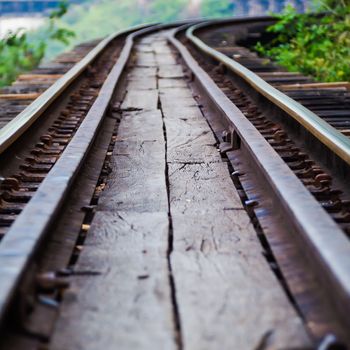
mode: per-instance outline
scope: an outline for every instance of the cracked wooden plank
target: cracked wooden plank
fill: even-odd
[[[112,176],[109,177],[106,190],[102,194],[100,200],[100,206],[105,210],[126,210],[155,212],[168,210],[168,202],[165,178],[165,145],[162,132],[162,123],[160,111],[150,113],[134,114],[121,120],[120,130],[111,161],[112,172]],[[142,127],[137,127],[142,124]]]
[[[216,150],[216,144],[210,128],[200,113],[199,108],[194,106],[195,100],[187,95],[192,94],[189,88],[173,88],[161,89],[160,98],[166,129],[170,210],[173,232],[173,249],[170,255],[178,311],[181,322],[183,350],[220,349],[238,349],[242,350],[263,349],[306,348],[310,343],[302,321],[294,309],[263,255],[263,250],[249,217],[234,186],[227,167]],[[208,145],[212,145],[212,153],[206,154]],[[175,105],[181,100],[181,108]]]
[[[136,59],[136,64],[137,66],[152,67],[156,67],[157,65],[154,53],[152,52],[138,52]]]
[[[167,135],[167,158],[168,162],[189,162],[193,163],[206,162],[216,162],[221,161],[220,155],[217,148],[216,141],[212,133],[203,117],[200,118],[202,119],[188,118],[167,118],[168,113],[164,112]]]
[[[162,111],[167,120],[172,119],[203,119],[203,116],[197,105],[194,105],[194,101],[191,106],[185,106],[181,105],[174,109],[174,107],[170,105],[164,104],[164,99],[162,104],[162,95],[160,95],[161,105]]]
[[[132,109],[155,110],[157,109],[158,99],[158,90],[128,90],[125,98],[121,106],[122,110]]]
[[[157,87],[157,81],[155,76],[151,76],[149,77],[140,77],[134,78],[136,77],[131,77],[128,81],[128,90],[155,90]]]
[[[173,233],[174,239],[171,263],[176,289],[177,302],[180,316],[184,349],[219,349],[228,350],[235,349],[246,350],[259,349],[259,341],[268,335],[264,349],[291,349],[304,348],[310,344],[301,320],[293,309],[269,267],[262,253],[261,247],[256,238],[256,234],[244,210],[221,210],[212,202],[215,209],[202,214],[183,214],[172,210]]]
[[[168,217],[166,212],[162,213],[104,212],[99,211],[95,216],[84,246],[84,250],[75,269],[77,274],[73,279],[71,289],[66,293],[61,313],[50,349],[55,350],[91,350],[102,349],[106,350],[125,349],[176,349],[174,324],[172,316],[172,307],[167,264]]]
[[[161,78],[180,78],[184,77],[184,72],[183,74],[182,66],[177,64],[166,64],[168,65],[163,64],[163,65],[158,66],[158,77]]]
[[[237,193],[233,187],[225,163],[203,163],[201,164],[169,164],[170,204],[173,232],[173,250],[170,256],[176,291],[176,298],[180,317],[184,349],[256,349],[261,339],[266,337],[266,349],[305,348],[311,344],[301,321],[268,264],[249,218],[241,203]]]
[[[131,78],[153,77],[156,76],[157,70],[157,68],[155,67],[135,67],[129,72],[128,76],[129,80]]]
[[[186,163],[215,162],[222,161],[216,145],[216,141],[211,130],[199,109],[190,89],[174,87],[160,89],[160,100],[163,113],[166,130],[167,140],[167,161],[171,163],[177,162]],[[181,107],[177,107],[174,102],[181,101]]]
[[[158,80],[158,82],[160,90],[162,90],[168,88],[183,88],[187,87],[187,86],[186,82],[182,79],[174,79],[166,78],[162,78]]]
[[[160,110],[153,110],[149,111],[141,111],[125,112],[123,113],[121,122],[119,126],[117,138],[118,141],[133,141],[137,142],[144,141],[164,141],[164,135],[162,125],[162,115]]]
[[[201,163],[197,164],[185,163],[172,163],[168,164],[170,199],[171,212],[179,212],[189,215],[202,213],[203,214],[209,213],[216,208],[220,208],[222,212],[238,209],[244,209],[241,200],[229,176],[227,164],[221,163]]]
[[[172,55],[171,49],[170,48],[166,40],[162,39],[163,40],[158,40],[153,42],[152,44],[152,48],[156,55],[156,57],[159,55]]]
[[[132,349],[177,349],[177,333],[174,320],[167,255],[169,230],[168,203],[165,173],[165,145],[162,116],[157,107],[158,92],[134,89],[132,85],[137,81],[144,81],[144,77],[139,76],[139,67],[137,74],[130,73],[128,91],[122,107],[124,110],[111,160],[112,171],[108,178],[107,186],[101,196],[83,251],[76,267],[78,275],[73,277],[73,287],[65,296],[63,304],[63,312],[60,317],[53,341],[53,350]],[[147,111],[137,111],[141,108],[151,110]]]
[[[175,57],[170,53],[169,52],[167,53],[158,53],[155,55],[155,59],[158,65],[171,64],[175,65],[176,64],[177,64]]]

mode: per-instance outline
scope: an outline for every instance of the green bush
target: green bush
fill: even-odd
[[[285,10],[281,15],[277,15],[277,22],[268,28],[268,32],[275,33],[276,37],[272,41],[265,45],[258,43],[255,47],[258,52],[271,58],[291,71],[298,71],[313,76],[316,80],[328,82],[350,80],[350,0],[328,0],[320,3],[316,14],[298,14],[292,6],[287,6]]]
[[[6,37],[0,41],[0,87],[8,85],[15,80],[19,73],[33,69],[40,63],[45,54],[48,42],[53,41],[57,41],[66,44],[68,43],[70,38],[74,36],[73,32],[64,28],[56,26],[57,19],[63,16],[67,10],[67,3],[61,3],[58,9],[52,12],[49,18],[48,24],[45,28],[41,30],[42,34],[40,40],[34,40],[26,33],[24,33],[20,30],[14,33],[8,33]]]

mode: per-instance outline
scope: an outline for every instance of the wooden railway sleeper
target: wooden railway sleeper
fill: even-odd
[[[19,214],[23,209],[25,205],[22,203],[13,203],[6,201],[2,198],[0,196],[0,213],[3,214]]]
[[[41,173],[48,173],[51,169],[53,165],[54,164],[45,164],[47,163],[41,164],[27,164],[29,163],[20,165],[20,169],[24,170],[28,172]]]
[[[55,164],[56,160],[57,162],[58,157],[54,156],[55,157],[38,156],[40,157],[35,156],[25,157],[25,161],[30,164]]]
[[[27,203],[32,197],[34,193],[35,192],[29,191],[5,191],[1,193],[1,198],[10,203]]]

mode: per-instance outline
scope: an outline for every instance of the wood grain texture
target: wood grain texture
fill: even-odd
[[[138,52],[136,59],[136,64],[137,66],[152,67],[156,67],[157,65],[154,53],[152,52]]]
[[[247,350],[258,349],[266,337],[266,345],[261,349],[304,349],[309,343],[303,324],[291,306],[267,264],[245,211],[239,210],[222,212],[214,210],[204,215],[187,215],[172,213],[174,241],[174,250],[171,255],[171,262],[176,288],[176,293],[181,321],[184,349],[216,349],[229,350],[234,349]]]
[[[158,66],[158,77],[161,78],[183,78],[184,76],[184,74],[181,66],[180,65],[168,64],[167,65],[163,64],[163,65]]]
[[[170,212],[172,220],[173,236],[173,249],[170,256],[182,333],[183,349],[187,350],[218,349],[278,349],[303,348],[311,344],[302,323],[263,255],[263,250],[247,213],[244,209],[237,191],[234,187],[226,164],[221,161],[211,129],[201,114],[190,89],[185,87],[160,88],[160,98],[166,130]]]
[[[160,141],[164,142],[164,137],[162,125],[163,124],[161,110],[152,110],[150,111],[144,111],[124,112],[121,123],[120,122],[117,138],[119,140],[145,141]]]
[[[145,77],[152,77],[156,76],[157,70],[157,68],[155,67],[135,67],[129,72],[128,77],[128,78]]]
[[[166,252],[167,248],[168,219],[166,213],[97,212],[84,247],[84,251],[77,266],[73,285],[66,297],[51,348],[53,350],[91,350],[102,349],[106,350],[125,349],[176,349],[174,335]]]
[[[162,65],[167,64],[167,65],[171,64],[173,65],[177,64],[175,57],[170,53],[156,53],[155,58],[156,62],[158,65]]]
[[[99,200],[99,205],[77,266],[72,288],[66,293],[61,314],[53,341],[52,350],[135,349],[177,349],[175,326],[167,257],[169,228],[167,191],[165,176],[165,145],[162,116],[157,108],[158,90],[136,90],[132,86],[146,78],[139,76],[140,68],[134,68],[129,75],[128,92],[122,105],[123,113],[111,161],[112,172],[109,177],[107,186]],[[133,111],[141,108],[149,111]],[[133,77],[133,70],[139,71]]]
[[[127,85],[128,90],[153,90],[157,88],[157,81],[155,76],[151,76],[147,77],[132,77],[128,79],[128,87]]]
[[[130,210],[142,212],[167,211],[168,207],[168,203],[165,176],[165,151],[164,142],[155,140],[125,141],[116,141],[111,164],[112,168],[112,174],[108,180],[107,188],[100,197],[100,208],[103,210]]]
[[[156,57],[159,55],[172,55],[171,49],[170,48],[167,44],[166,40],[162,39],[164,40],[158,40],[153,42],[152,44],[152,48],[156,55]]]
[[[180,98],[182,102],[183,99],[192,99],[193,103],[196,104],[196,108],[198,108],[197,105],[196,101],[194,100],[192,92],[185,86],[180,87],[172,86],[172,88],[171,89],[167,88],[160,88],[160,95],[164,100],[167,99],[177,99],[179,102]],[[178,79],[172,79],[170,80],[177,81],[178,81]]]
[[[175,87],[179,88],[183,88],[187,86],[186,82],[182,79],[161,78],[160,78],[158,81],[158,83],[160,90],[167,88],[175,88]]]
[[[243,209],[241,201],[237,192],[233,186],[228,171],[227,165],[223,163],[207,163],[193,164],[172,163],[168,164],[169,170],[170,199],[171,213],[180,212],[188,215],[197,213],[201,213],[205,214],[210,212],[217,208],[221,210],[222,214],[227,211],[239,209]]]
[[[219,152],[217,148],[215,139],[205,120],[188,119],[184,118],[179,119],[171,118],[165,118],[165,122],[167,133],[167,158],[169,162],[195,163],[202,162],[217,162],[221,161]]]
[[[172,119],[203,119],[203,116],[201,112],[196,105],[186,106],[181,105],[179,106],[175,109],[173,105],[164,104],[164,99],[162,103],[162,96],[164,95],[160,95],[161,104],[163,113],[167,120]]]
[[[158,102],[158,90],[128,90],[125,98],[121,106],[122,110],[134,109],[147,110],[156,110]]]

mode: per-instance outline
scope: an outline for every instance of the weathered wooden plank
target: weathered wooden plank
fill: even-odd
[[[143,111],[127,112],[123,113],[122,120],[119,127],[118,133],[117,140],[121,141],[122,140],[126,141],[126,140],[139,142],[152,141],[159,141],[164,142],[164,133],[162,127],[162,115],[160,110],[153,110],[149,111]]]
[[[162,78],[158,80],[158,83],[160,90],[164,90],[166,88],[175,88],[175,87],[179,88],[183,88],[187,87],[187,86],[186,82],[182,79],[180,79]]]
[[[178,65],[168,64],[170,65],[161,65],[159,66],[158,75],[159,78],[182,78],[184,77],[184,73],[182,69],[182,66]]]
[[[164,174],[165,172],[165,154],[164,143],[159,141],[117,141],[115,147],[114,153],[111,164],[113,174],[108,180],[107,188],[100,197],[100,207],[104,210],[130,210],[142,212],[162,211],[166,211],[168,207],[166,186]]]
[[[167,193],[165,179],[165,147],[162,117],[160,111],[153,110],[145,113],[128,113],[123,116],[121,123],[119,127],[118,137],[111,161],[112,173],[108,181],[107,188],[101,196],[100,201],[101,208],[113,210],[156,211],[168,211],[168,206]]]
[[[153,52],[154,51],[156,55],[160,54],[164,54],[171,55],[172,53],[170,48],[167,44],[166,40],[158,40],[152,43]]]
[[[221,161],[220,155],[217,148],[216,141],[204,118],[200,119],[190,118],[189,119],[185,118],[178,119],[172,118],[167,119],[167,114],[165,111],[165,123],[167,135],[167,158],[168,162],[194,163],[205,162],[217,162]]]
[[[135,67],[129,72],[128,77],[128,78],[141,77],[145,77],[156,76],[157,70],[157,68],[155,67]]]
[[[136,65],[139,66],[153,67],[157,66],[157,65],[154,53],[152,52],[144,52],[140,51],[142,52],[138,52],[136,59]]]
[[[135,45],[135,51],[138,52],[149,52],[147,53],[153,52],[153,49],[151,45],[147,44],[145,44],[139,43]]]
[[[173,95],[172,97],[163,95],[159,97],[162,105],[162,109],[171,109],[176,110],[176,108],[193,107],[197,107],[197,103],[192,97],[182,98],[177,98]]]
[[[167,263],[168,223],[167,213],[98,212],[95,217],[84,247],[84,251],[76,267],[76,273],[71,290],[66,293],[62,310],[50,350],[91,350],[102,349],[106,350],[125,349],[176,349]]]
[[[128,79],[128,90],[149,90],[156,89],[157,87],[157,81],[155,76],[151,76],[147,77],[142,77],[132,78]]]
[[[40,96],[42,94],[40,93],[26,93],[22,94],[0,94],[0,100],[8,100],[6,101],[13,100],[33,100]]]
[[[177,64],[175,57],[170,53],[156,53],[155,58],[157,64],[160,65],[169,64],[173,64],[173,65]]]
[[[158,90],[128,90],[125,98],[121,106],[122,110],[134,109],[147,110],[153,110],[157,109],[158,99]]]
[[[255,233],[244,210],[227,211],[223,212],[214,210],[210,213],[195,216],[172,213],[174,244],[174,250],[171,255],[171,264],[176,287],[177,303],[180,317],[184,349],[199,350],[204,349],[241,350],[264,349],[289,349],[306,348],[309,342],[301,321],[284,294],[261,253],[261,247],[257,244]]]
[[[17,81],[22,81],[43,80],[56,80],[62,77],[62,74],[37,74],[25,73],[27,74],[22,74],[17,77]]]
[[[191,106],[186,106],[180,105],[175,109],[173,105],[165,103],[164,102],[164,98],[162,101],[162,96],[160,96],[160,98],[162,110],[167,119],[198,119],[203,118],[203,116],[197,105],[192,104]]]
[[[171,100],[176,99],[182,99],[180,100],[187,99],[192,99],[195,104],[196,102],[191,91],[186,86],[184,87],[172,87],[171,89],[167,88],[159,88],[160,94],[163,98],[163,100],[167,100],[167,99]],[[176,81],[178,79],[172,79]]]
[[[233,186],[232,181],[229,177],[227,165],[223,163],[207,163],[193,164],[169,163],[169,178],[171,211],[185,213],[189,215],[195,213],[206,213],[210,212],[215,208],[220,208],[223,212],[243,208],[241,201],[237,192]]]
[[[310,343],[302,322],[290,303],[262,253],[262,248],[247,213],[244,209],[237,191],[234,187],[226,164],[222,162],[216,147],[216,142],[208,125],[201,115],[189,88],[174,88],[161,89],[160,98],[166,129],[170,212],[173,230],[173,250],[170,256],[182,333],[183,348],[192,350],[209,349],[266,349],[299,348],[307,347]]]

